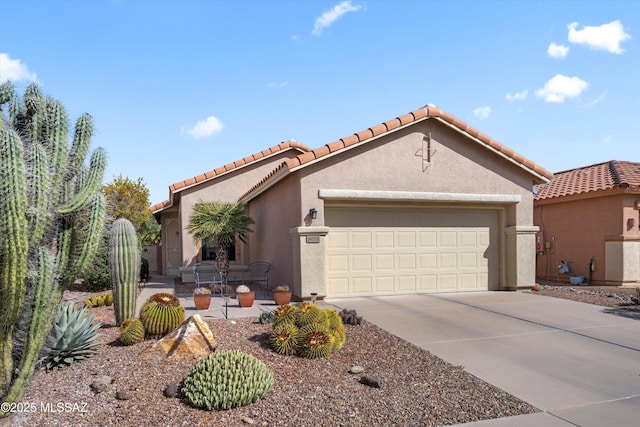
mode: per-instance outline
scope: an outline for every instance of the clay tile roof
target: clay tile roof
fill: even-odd
[[[549,183],[537,186],[538,193],[535,197],[535,200],[540,200],[606,190],[621,188],[633,188],[640,191],[640,163],[614,160],[610,161],[555,173],[553,178]]]
[[[169,187],[170,193],[170,197],[177,191],[214,178],[225,173],[229,172],[242,166],[247,165],[260,159],[288,149],[296,149],[304,153],[312,151],[308,147],[294,140],[290,140],[281,143],[275,146],[223,166],[196,176],[170,185]],[[151,213],[156,213],[172,205],[172,199],[150,206]]]
[[[331,153],[345,149],[355,144],[363,143],[384,133],[389,132],[401,126],[405,126],[417,121],[429,118],[437,118],[444,121],[448,124],[462,132],[464,132],[480,141],[495,150],[502,153],[508,158],[526,168],[547,179],[551,179],[553,174],[542,167],[529,160],[505,146],[481,133],[460,120],[432,105],[429,105],[386,122],[359,132],[327,145]],[[329,154],[323,151],[322,155],[314,150],[315,158],[319,159]],[[300,166],[310,161],[307,155],[305,158],[300,160]]]
[[[537,176],[536,182],[544,182],[552,178],[553,174],[545,169],[478,131],[460,120],[432,105],[428,105],[414,111],[383,123],[369,128],[328,144],[310,153],[304,153],[284,162],[272,173],[242,196],[241,199],[245,198],[257,189],[278,171],[285,167],[291,171],[305,166],[309,163],[322,160],[327,157],[356,145],[360,145],[368,142],[383,134],[391,132],[399,128],[425,119],[434,118],[444,122],[448,125],[466,134],[489,147]],[[281,179],[277,177],[273,179]]]

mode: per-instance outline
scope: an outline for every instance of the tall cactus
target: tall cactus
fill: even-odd
[[[22,98],[18,97],[12,84],[8,82],[0,85],[0,362],[0,402],[20,402],[31,377],[37,360],[53,321],[66,284],[85,270],[92,259],[99,241],[105,215],[105,202],[100,187],[106,163],[106,155],[102,149],[94,150],[89,167],[84,164],[93,130],[92,119],[88,114],[81,116],[76,125],[73,141],[70,145],[68,133],[69,122],[63,106],[58,102],[43,95],[36,84],[29,85]],[[8,415],[0,410],[0,417]]]
[[[140,266],[140,256],[135,228],[130,221],[124,218],[120,218],[113,223],[111,231],[109,250],[109,260],[113,290],[114,302],[114,307],[117,325],[121,325],[125,321],[134,317],[137,292],[137,283]]]

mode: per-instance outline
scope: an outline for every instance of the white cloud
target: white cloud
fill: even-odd
[[[513,94],[507,93],[506,98],[507,100],[512,101],[523,100],[527,97],[528,93],[528,89],[524,89],[523,91],[517,92]]]
[[[269,82],[267,85],[268,88],[279,88],[284,87],[288,85],[288,81],[284,81],[280,82]]]
[[[491,107],[487,106],[482,106],[484,107],[479,107],[473,110],[473,113],[475,117],[481,120],[484,120],[488,118],[491,112]]]
[[[568,53],[570,48],[567,46],[557,44],[553,41],[549,46],[547,50],[547,55],[553,58],[562,58],[566,57]]]
[[[586,44],[592,49],[601,50],[605,50],[611,53],[620,54],[625,51],[620,46],[621,42],[630,39],[630,35],[624,32],[624,27],[618,20],[598,26],[586,26],[581,30],[577,30],[578,23],[574,22],[568,25],[569,34],[568,35],[568,40],[573,43],[580,44]]]
[[[325,12],[319,17],[316,19],[314,27],[312,34],[318,36],[322,33],[323,29],[330,27],[336,20],[347,13],[351,12],[355,12],[361,9],[363,7],[360,5],[352,5],[351,1],[347,0],[342,2],[334,7],[330,10]]]
[[[600,102],[604,101],[604,100],[606,96],[606,92],[589,102],[586,106],[588,108],[600,103]]]
[[[578,77],[570,77],[559,74],[557,74],[547,82],[543,88],[536,90],[535,94],[537,97],[544,98],[545,102],[556,103],[563,103],[566,98],[572,98],[578,96],[588,87],[588,83]]]
[[[191,135],[194,139],[199,139],[208,137],[220,132],[223,130],[223,123],[219,119],[214,116],[210,116],[205,119],[198,121],[193,127],[186,129],[183,128],[181,132],[183,134],[187,134]]]
[[[0,53],[0,82],[4,82],[8,80],[13,81],[19,81],[23,80],[32,81],[37,81],[36,74],[29,71],[27,66],[18,59],[11,59],[7,53]]]
[[[614,138],[613,135],[606,135],[603,139],[603,143],[606,145],[608,145],[612,144]]]

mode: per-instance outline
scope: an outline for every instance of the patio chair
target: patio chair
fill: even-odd
[[[271,264],[267,262],[253,262],[249,264],[247,271],[243,275],[243,283],[247,282],[246,283],[250,285],[253,283],[263,284],[263,295],[266,295],[269,289],[269,280],[268,275],[271,268]]]
[[[197,264],[193,266],[193,270],[196,286],[201,287],[202,285],[211,284],[213,288],[213,296],[215,297],[217,287],[219,287],[221,296],[225,294],[226,290],[227,278],[222,276],[221,272],[215,265],[203,264]]]

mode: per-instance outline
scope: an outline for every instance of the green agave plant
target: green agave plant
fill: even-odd
[[[93,323],[94,315],[86,316],[86,306],[78,311],[73,304],[59,306],[50,332],[45,342],[39,363],[40,367],[48,370],[53,368],[71,365],[73,362],[87,358],[96,353],[95,347],[99,345],[97,338],[101,335],[96,332],[103,325],[99,323]]]

